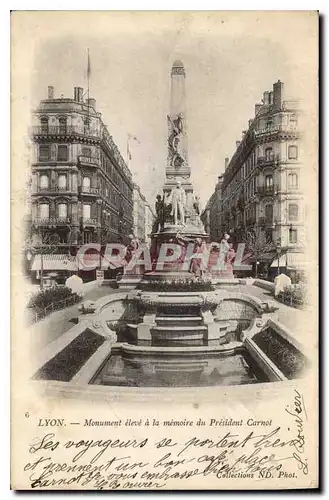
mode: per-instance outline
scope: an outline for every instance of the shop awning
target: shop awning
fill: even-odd
[[[72,256],[65,254],[46,254],[42,255],[40,254],[36,254],[33,262],[31,270],[34,271],[40,271],[42,266],[44,271],[77,271],[76,258]]]
[[[306,266],[305,259],[305,255],[302,253],[294,253],[290,252],[280,256],[279,261],[279,266],[278,264],[278,260],[277,258],[272,262],[271,267],[283,267],[289,269],[304,269]]]
[[[274,254],[271,252],[264,254],[260,257],[256,258],[256,256],[252,254],[245,254],[242,259],[242,263],[245,264],[250,264],[254,263],[258,260],[260,262],[264,262],[268,263],[272,261],[274,257]]]

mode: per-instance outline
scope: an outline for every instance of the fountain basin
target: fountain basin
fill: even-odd
[[[215,347],[192,347],[183,351],[178,347],[162,347],[134,346],[127,344],[116,345],[111,351],[111,355],[95,376],[91,383],[98,385],[109,385],[173,387],[191,386],[220,385],[225,381],[228,385],[255,383],[266,380],[266,377],[260,380],[254,375],[246,360],[244,346],[240,341],[227,346]]]

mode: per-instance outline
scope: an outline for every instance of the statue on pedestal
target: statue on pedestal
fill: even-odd
[[[165,210],[164,203],[164,198],[160,196],[162,195],[157,195],[156,199],[155,206],[156,217],[153,225],[152,232],[155,233],[160,230],[160,231],[163,230],[165,217],[164,208]]]
[[[125,263],[128,264],[132,258],[134,253],[139,249],[140,244],[138,238],[136,238],[133,234],[129,234],[128,239],[129,237],[130,242],[129,243],[126,247],[125,259]]]
[[[196,214],[199,215],[200,215],[200,200],[199,196],[194,196],[193,208],[194,208]]]
[[[181,186],[181,181],[177,180],[175,189],[174,187],[165,201],[167,205],[171,203],[172,207],[171,214],[170,214],[174,219],[174,225],[179,225],[177,224],[185,225],[185,217],[186,195],[185,190]]]

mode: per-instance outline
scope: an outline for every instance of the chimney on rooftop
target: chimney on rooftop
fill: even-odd
[[[78,102],[83,102],[83,88],[79,87],[74,87],[74,100]]]
[[[54,98],[54,87],[52,86],[48,86],[48,98],[49,100],[53,100]]]
[[[250,128],[253,122],[253,119],[249,119],[248,122],[248,127]]]
[[[264,105],[268,105],[270,104],[269,100],[269,96],[270,92],[269,91],[265,91],[263,94],[263,99]]]
[[[229,162],[229,157],[225,157],[225,171],[227,169]]]
[[[274,109],[278,110],[282,108],[282,104],[284,99],[284,84],[279,79],[278,82],[274,83],[273,86],[273,103]]]
[[[241,142],[242,141],[236,141],[236,150],[238,148]]]

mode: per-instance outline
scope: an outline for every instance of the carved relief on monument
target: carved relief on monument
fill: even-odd
[[[183,148],[184,128],[184,123],[181,114],[178,114],[176,118],[174,118],[168,115],[168,165],[173,167],[178,168],[187,163],[186,152]]]

